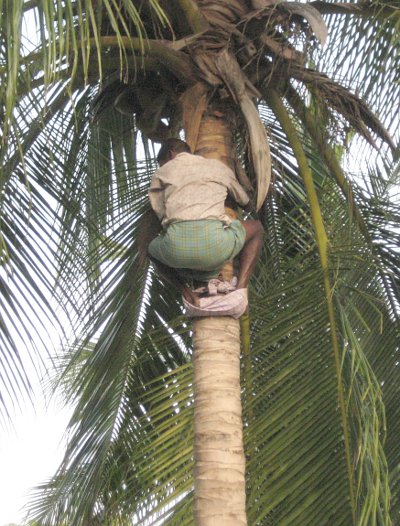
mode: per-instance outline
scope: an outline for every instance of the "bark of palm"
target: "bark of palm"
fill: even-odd
[[[194,477],[195,491],[195,525],[200,526],[246,526],[245,469],[245,460],[243,446],[240,389],[240,332],[239,321],[229,317],[196,319],[193,324],[195,413],[194,422],[195,441],[194,445],[195,467]],[[211,109],[202,117],[196,151],[204,156],[219,159],[232,166],[232,144],[230,128],[222,113]],[[232,263],[224,268],[225,278],[232,274]]]
[[[243,449],[240,389],[240,334],[238,321],[228,317],[199,319],[193,325],[195,418],[194,422],[195,438],[194,448],[195,462],[194,478],[195,482],[195,525],[200,526],[242,526],[247,524],[245,509],[245,463]]]

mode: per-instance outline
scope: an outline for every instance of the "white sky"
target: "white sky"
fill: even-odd
[[[39,396],[41,390],[38,386],[35,409],[28,405],[21,411],[17,410],[13,419],[14,431],[0,429],[0,526],[10,523],[21,523],[24,515],[21,509],[26,504],[26,497],[30,489],[47,478],[54,474],[62,458],[64,448],[61,442],[70,416],[70,410],[63,409],[60,404],[53,401],[46,407],[43,395]]]

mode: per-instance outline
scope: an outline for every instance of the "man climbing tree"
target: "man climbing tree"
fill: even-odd
[[[232,171],[220,161],[191,154],[189,146],[179,139],[169,139],[163,145],[158,155],[159,168],[154,174],[149,193],[151,205],[161,223],[163,230],[149,245],[149,252],[162,274],[180,290],[184,298],[188,313],[192,315],[223,314],[229,313],[238,318],[247,308],[247,285],[258,258],[262,244],[263,228],[259,220],[240,221],[236,219],[232,220],[225,211],[225,201],[229,195],[235,202],[244,207],[251,208],[249,197],[237,181]],[[238,255],[240,264],[238,279],[229,283],[224,283],[220,274],[221,268],[225,262],[232,260]],[[236,292],[225,298],[218,296],[218,292],[227,293],[237,288]],[[199,299],[196,293],[204,292],[209,296]]]

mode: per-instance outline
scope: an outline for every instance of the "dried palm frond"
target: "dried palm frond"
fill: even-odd
[[[264,8],[248,13],[241,21],[241,25],[247,33],[259,37],[266,29],[269,31],[274,28],[285,26],[287,35],[294,35],[299,33],[303,33],[309,38],[315,37],[322,46],[326,41],[328,32],[326,24],[319,11],[309,4],[304,4],[297,2],[282,2],[271,4],[266,2]],[[306,25],[304,23],[305,19]]]
[[[304,83],[322,103],[335,110],[343,116],[371,145],[377,146],[369,130],[373,131],[376,135],[389,144],[393,151],[397,149],[390,135],[384,126],[364,101],[340,84],[332,80],[326,75],[311,69],[301,68],[294,65],[290,68],[290,73],[292,77]]]
[[[197,2],[203,15],[205,16],[211,25],[217,25],[220,23],[226,24],[227,21],[235,23],[241,19],[247,13],[242,2],[238,0],[221,0],[217,2],[214,0],[198,0]]]
[[[261,120],[256,107],[253,101],[255,95],[259,93],[246,81],[241,69],[233,55],[226,50],[217,56],[216,61],[216,67],[228,90],[240,106],[244,118],[246,122],[250,140],[250,148],[253,167],[257,182],[257,194],[256,209],[259,210],[264,202],[268,191],[271,178],[271,159],[269,146],[265,128]]]

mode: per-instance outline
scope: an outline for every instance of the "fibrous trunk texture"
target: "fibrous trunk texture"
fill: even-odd
[[[194,513],[196,526],[246,526],[245,460],[243,447],[242,424],[242,414],[240,394],[240,322],[230,317],[199,318],[193,322],[195,422],[194,427],[195,441],[194,445],[195,467],[194,477],[195,491]],[[232,127],[227,123],[226,112],[215,108],[209,108],[203,116],[199,131],[196,152],[204,156],[219,159],[229,166],[233,167]],[[232,276],[232,263],[223,272],[225,280]]]
[[[240,395],[240,337],[238,321],[228,317],[199,319],[194,324],[194,375],[195,421],[194,427],[195,439],[194,449],[195,453],[195,525],[200,526],[246,526],[245,499],[245,461],[243,449],[241,404]]]

